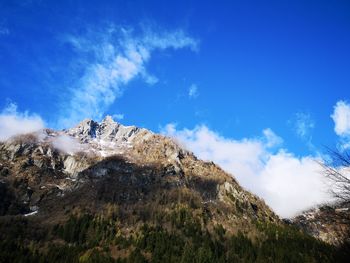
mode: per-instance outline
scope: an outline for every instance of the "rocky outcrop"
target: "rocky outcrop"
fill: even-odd
[[[350,242],[350,203],[343,202],[341,203],[336,203],[332,204],[324,205],[305,211],[291,220],[291,222],[299,227],[309,234],[321,240],[330,244],[336,245],[340,245],[346,242]]]
[[[135,126],[124,126],[116,122],[114,122],[111,116],[106,116],[100,124],[90,119],[86,119],[80,123],[75,127],[66,131],[67,134],[74,137],[79,139],[81,142],[86,143],[94,141],[97,142],[113,143],[120,144],[127,143],[131,143],[136,136],[142,132],[152,133],[144,129],[139,128]]]

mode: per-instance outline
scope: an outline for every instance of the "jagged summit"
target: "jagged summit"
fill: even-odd
[[[146,129],[133,126],[125,126],[113,120],[111,116],[107,115],[100,123],[90,119],[85,119],[76,126],[63,132],[66,135],[78,140],[81,144],[90,146],[85,149],[85,151],[92,151],[104,157],[116,154],[123,154],[127,149],[131,148],[135,140],[141,140],[152,135],[152,132]]]
[[[79,123],[76,127],[69,129],[67,133],[74,136],[78,136],[78,135],[82,136],[86,138],[95,138],[96,136],[96,131],[99,125],[98,123],[91,119],[84,119],[83,121]]]
[[[138,133],[143,132],[152,133],[145,129],[139,128],[135,126],[125,126],[117,122],[115,122],[111,116],[108,115],[99,123],[91,119],[86,119],[81,122],[76,126],[66,131],[68,135],[78,138],[82,142],[88,142],[94,140],[99,140],[113,142],[131,142],[135,137]]]
[[[102,123],[116,123],[113,118],[112,116],[108,115],[106,115],[104,119],[103,118]]]

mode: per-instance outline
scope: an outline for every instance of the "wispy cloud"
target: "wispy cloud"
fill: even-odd
[[[263,130],[263,134],[262,141],[264,141],[264,144],[266,148],[271,148],[281,146],[282,142],[283,144],[283,139],[277,135],[269,128]]]
[[[313,136],[312,135],[313,131],[315,128],[316,124],[310,113],[302,111],[298,111],[300,112],[295,113],[292,119],[289,120],[288,123],[290,125],[297,137],[301,139],[307,146],[311,151],[315,151],[316,149],[312,141]]]
[[[341,142],[341,147],[342,149],[346,149],[350,148],[350,104],[345,101],[341,100],[339,101],[338,101],[334,107],[334,110],[331,116],[333,120],[335,125],[334,128],[335,133],[339,136],[340,136]]]
[[[63,108],[62,116],[59,122],[60,126],[68,127],[86,117],[100,119],[106,110],[116,99],[122,95],[125,88],[129,82],[137,77],[142,78],[147,84],[155,84],[158,80],[156,77],[148,73],[146,66],[150,59],[153,51],[158,50],[187,48],[193,51],[197,51],[199,43],[198,40],[191,38],[182,30],[168,31],[161,30],[143,29],[141,33],[137,33],[134,29],[117,27],[112,25],[107,30],[90,32],[83,36],[66,36],[64,41],[71,45],[79,58],[83,58],[83,64],[81,77],[74,87],[71,88],[70,100],[62,106]]]
[[[200,158],[206,160],[214,161],[237,178],[241,185],[263,198],[278,214],[284,217],[290,217],[303,210],[322,202],[328,201],[330,197],[328,196],[319,165],[316,161],[319,157],[311,156],[297,157],[280,147],[277,152],[270,149],[281,145],[283,140],[270,129],[265,129],[261,137],[253,138],[248,138],[237,140],[230,138],[226,138],[211,130],[205,125],[198,126],[193,129],[186,129],[178,130],[174,124],[169,124],[161,131],[165,134],[176,138],[180,143],[193,152]]]
[[[71,154],[73,154],[84,150],[88,147],[85,145],[80,143],[77,139],[67,135],[60,135],[58,136],[53,138],[52,143],[53,146],[57,149],[66,153]]]
[[[115,114],[111,116],[113,117],[112,118],[116,120],[123,120],[124,118],[124,114]]]
[[[198,87],[196,84],[192,84],[189,88],[188,94],[189,98],[197,98],[199,96]]]
[[[302,138],[300,139],[308,140],[310,139],[312,130],[315,128],[315,123],[310,114],[305,112],[299,112],[295,114],[295,131],[298,137]]]
[[[0,142],[16,135],[28,133],[36,131],[44,128],[44,122],[41,117],[35,114],[31,114],[27,111],[23,112],[18,112],[16,103],[9,103],[6,108],[1,111],[0,116]]]

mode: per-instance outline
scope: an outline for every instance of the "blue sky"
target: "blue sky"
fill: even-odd
[[[335,146],[346,147],[349,141],[350,59],[350,5],[348,1],[175,1],[69,1],[12,1],[0,0],[0,106],[7,117],[11,112],[26,118],[39,119],[47,126],[55,128],[65,128],[84,118],[100,119],[106,114],[110,114],[124,124],[142,126],[157,132],[161,131],[181,138],[194,147],[193,141],[199,142],[198,133],[205,131],[215,141],[233,147],[230,143],[260,142],[266,153],[256,158],[263,160],[261,165],[268,166],[268,160],[282,152],[302,163],[303,158],[322,156],[323,146]],[[228,157],[204,155],[225,166]],[[273,147],[267,146],[268,137],[278,143]],[[228,166],[227,170],[237,174],[238,168]],[[202,151],[197,148],[190,148],[201,156]],[[337,108],[338,118],[331,118]]]

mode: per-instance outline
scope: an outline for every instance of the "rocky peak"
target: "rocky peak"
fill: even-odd
[[[102,120],[101,124],[111,125],[115,124],[119,124],[113,120],[112,116],[108,115],[107,114],[103,120]]]
[[[100,123],[94,121],[90,119],[86,119],[73,128],[68,130],[66,133],[74,137],[79,138],[81,142],[88,142],[94,140],[108,142],[130,142],[137,133],[143,129],[138,128],[134,126],[125,126],[115,122],[111,116],[107,115]]]
[[[105,140],[112,141],[116,135],[121,125],[113,120],[111,116],[106,116],[99,125],[97,135],[98,133],[98,138],[104,139]]]
[[[75,137],[79,137],[82,141],[86,142],[87,140],[91,138],[95,138],[97,134],[96,135],[97,128],[98,130],[99,125],[98,123],[91,119],[86,119],[81,122],[75,127],[71,129],[69,129],[67,133],[70,135],[72,135]]]
[[[127,151],[132,148],[135,143],[142,141],[153,134],[151,131],[133,126],[126,126],[114,121],[112,117],[107,115],[100,123],[90,119],[86,119],[73,128],[59,132],[62,134],[70,136],[82,144],[85,152],[92,152],[98,156],[105,157],[118,154],[126,154]]]

